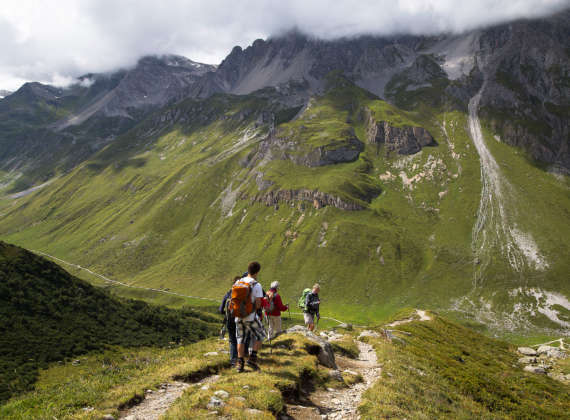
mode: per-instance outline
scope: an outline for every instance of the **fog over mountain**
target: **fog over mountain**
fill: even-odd
[[[33,80],[58,85],[69,84],[73,78],[87,72],[104,72],[134,65],[141,56],[149,54],[179,53],[199,62],[219,63],[235,45],[247,46],[257,38],[266,38],[294,28],[313,36],[328,39],[366,34],[389,35],[406,33],[419,34],[431,34],[443,32],[458,32],[514,19],[544,16],[570,6],[569,0],[510,0],[497,3],[489,0],[463,4],[448,0],[370,1],[334,1],[316,0],[309,3],[297,0],[286,2],[251,0],[236,2],[225,0],[197,1],[172,0],[166,5],[152,1],[66,0],[37,3],[30,0],[5,0],[0,11],[0,88],[14,90],[24,82]]]

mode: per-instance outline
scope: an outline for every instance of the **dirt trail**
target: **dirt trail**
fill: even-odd
[[[184,390],[191,385],[183,382],[172,382],[161,386],[159,390],[154,391],[148,390],[145,394],[145,398],[142,402],[123,413],[119,418],[126,420],[153,420],[157,419],[168,410],[168,409],[182,394]]]
[[[321,390],[309,395],[305,405],[291,405],[287,407],[287,412],[288,418],[308,420],[316,419],[320,420],[323,419],[332,420],[341,419],[354,420],[360,418],[357,410],[364,392],[379,378],[382,368],[378,365],[376,353],[371,345],[358,340],[356,340],[359,350],[359,358],[355,360],[340,356],[336,356],[336,361],[340,370],[349,370],[360,374],[363,378],[363,382],[355,384],[349,388]]]
[[[423,322],[424,321],[429,321],[433,319],[428,315],[427,314],[425,310],[416,310],[415,314],[412,316],[403,320],[398,320],[386,325],[388,327],[393,327],[414,321],[418,320]],[[419,319],[416,318],[416,315],[419,316]]]
[[[184,390],[192,386],[197,386],[208,387],[209,385],[218,381],[221,375],[209,375],[200,381],[193,384],[185,382],[176,381],[169,383],[162,384],[157,391],[149,390],[145,391],[145,398],[140,403],[121,413],[119,418],[125,420],[157,420],[165,413],[182,394]]]

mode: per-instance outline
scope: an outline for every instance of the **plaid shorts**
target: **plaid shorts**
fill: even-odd
[[[236,336],[238,344],[243,344],[249,336],[253,341],[263,341],[266,336],[266,331],[258,317],[257,316],[251,321],[245,321],[239,318],[236,322]]]

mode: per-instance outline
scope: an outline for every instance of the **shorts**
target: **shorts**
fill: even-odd
[[[306,325],[310,324],[314,324],[314,319],[315,315],[310,313],[304,312],[304,321]]]
[[[251,321],[245,321],[240,319],[236,321],[236,336],[238,344],[244,344],[248,336],[249,336],[251,340],[259,342],[263,342],[266,336],[266,332],[261,322],[257,316]]]

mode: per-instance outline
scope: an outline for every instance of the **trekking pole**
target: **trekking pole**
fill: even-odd
[[[265,318],[267,323],[267,335],[269,342],[270,350],[270,354],[272,354],[272,350],[271,337],[269,330],[270,323],[269,321],[269,317],[266,312],[265,314]]]

